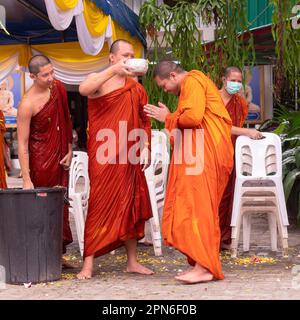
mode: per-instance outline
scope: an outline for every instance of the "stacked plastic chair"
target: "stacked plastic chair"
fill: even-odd
[[[156,130],[152,130],[151,145],[151,164],[145,171],[145,175],[148,187],[150,197],[153,216],[149,221],[150,225],[151,236],[155,255],[157,256],[162,255],[162,248],[161,229],[160,224],[162,211],[164,203],[165,193],[167,180],[169,161],[169,154],[167,144],[167,137],[165,133],[161,131]]]
[[[79,246],[80,252],[83,256],[84,242],[84,229],[87,212],[90,184],[88,173],[88,156],[86,152],[74,151],[73,156],[72,162],[70,167],[69,186],[69,198],[70,204],[69,211],[74,217],[75,223]]]
[[[263,138],[259,140],[254,140],[244,136],[239,136],[236,142],[235,154],[236,164],[236,179],[231,223],[232,229],[232,256],[236,258],[238,249],[239,237],[241,225],[243,222],[243,251],[249,251],[251,226],[251,214],[263,213],[268,214],[268,218],[271,237],[271,246],[273,251],[277,251],[277,229],[279,234],[284,257],[288,255],[288,231],[287,233],[288,219],[282,181],[282,157],[281,142],[278,135],[271,133],[263,133]]]

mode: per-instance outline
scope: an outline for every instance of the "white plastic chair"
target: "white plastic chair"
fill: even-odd
[[[277,228],[280,236],[283,250],[283,255],[286,256],[288,251],[288,239],[287,226],[289,225],[282,181],[282,154],[280,137],[275,134],[271,133],[263,133],[264,138],[259,140],[254,140],[244,136],[238,136],[235,149],[236,169],[236,179],[233,204],[231,225],[232,229],[232,256],[236,258],[239,240],[240,228],[243,219],[243,250],[249,252],[251,224],[251,214],[260,213],[267,213],[268,217],[271,236],[271,243],[273,252],[277,250]]]
[[[156,130],[152,130],[151,137],[151,164],[145,171],[145,175],[148,187],[150,197],[153,216],[149,221],[150,225],[151,235],[155,255],[158,256],[162,255],[162,250],[161,248],[162,244],[160,222],[160,218],[163,207],[167,180],[169,161],[169,154],[167,144],[167,137],[165,133],[161,131]]]
[[[88,156],[86,152],[74,151],[73,156],[72,162],[70,167],[69,186],[69,196],[70,204],[69,211],[74,217],[76,227],[76,231],[81,255],[83,255],[84,243],[84,229],[87,212],[90,184],[88,173]]]

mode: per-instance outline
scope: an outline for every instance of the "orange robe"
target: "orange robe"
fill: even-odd
[[[2,111],[0,111],[0,189],[2,189],[7,188],[6,181],[5,163],[4,160],[4,134],[6,130],[5,125],[5,119]]]
[[[151,205],[146,180],[139,163],[133,164],[120,161],[120,154],[118,150],[125,151],[126,158],[134,142],[128,140],[127,135],[132,129],[141,128],[147,132],[143,140],[150,144],[151,138],[151,126],[149,118],[144,114],[143,107],[147,102],[147,96],[143,86],[128,77],[124,87],[121,88],[95,99],[88,99],[88,118],[89,122],[88,137],[89,170],[90,184],[90,193],[87,217],[85,225],[84,246],[84,257],[92,255],[96,257],[107,253],[123,245],[125,240],[144,238],[144,223],[152,216]],[[109,141],[104,130],[104,142],[99,137],[102,129],[108,129],[116,138],[116,145],[109,144],[109,148],[115,155],[116,163],[107,163],[99,153],[100,148],[105,146]],[[119,130],[120,121],[127,124],[126,131]]]
[[[29,158],[30,176],[35,188],[42,187],[48,187],[61,186],[68,187],[69,171],[64,170],[62,165],[59,163],[68,152],[68,147],[72,142],[72,124],[68,106],[67,93],[61,81],[55,80],[51,89],[51,97],[42,109],[31,119],[29,143]],[[69,224],[68,206],[64,205],[63,230],[63,253],[66,253],[66,245],[72,242],[72,235]]]
[[[201,72],[194,70],[189,72],[182,82],[177,111],[167,116],[165,128],[170,131],[178,127],[183,137],[188,133],[184,129],[192,129],[193,137],[191,144],[194,151],[197,146],[195,136],[196,129],[204,129],[204,149],[200,151],[204,155],[203,172],[193,175],[187,175],[186,170],[189,166],[185,160],[182,164],[176,164],[174,160],[175,150],[172,156],[166,193],[162,227],[164,241],[169,245],[173,246],[186,255],[191,266],[197,263],[211,272],[216,279],[224,279],[222,271],[219,254],[220,235],[218,210],[222,195],[232,169],[233,161],[233,150],[230,136],[231,126],[231,120],[222,101],[219,91],[212,81]]]
[[[227,185],[223,195],[221,203],[219,209],[219,214],[221,234],[221,240],[223,243],[230,244],[231,242],[231,226],[230,228],[231,221],[233,200],[235,183],[236,174],[235,173],[235,167],[234,167],[231,174]],[[226,108],[230,116],[232,121],[232,125],[236,127],[242,127],[247,116],[248,112],[248,106],[247,102],[244,98],[237,94],[234,94],[226,106]],[[235,145],[237,137],[235,134],[231,136],[233,146],[235,149]]]

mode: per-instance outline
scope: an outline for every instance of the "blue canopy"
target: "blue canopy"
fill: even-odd
[[[0,44],[36,44],[55,43],[76,41],[78,40],[74,18],[68,29],[64,31],[59,31],[55,30],[48,19],[46,7],[44,1],[38,0],[1,0],[1,4],[6,8],[6,27],[10,34],[10,36],[6,35],[4,30],[0,30]],[[91,0],[106,14],[111,16],[114,21],[115,21],[133,36],[138,38],[146,48],[146,41],[139,28],[138,16],[121,1],[119,0]]]

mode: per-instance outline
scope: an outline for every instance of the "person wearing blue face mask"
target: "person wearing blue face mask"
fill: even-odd
[[[223,78],[222,76],[223,85],[220,91],[222,99],[231,118],[232,122],[232,126],[231,130],[233,147],[234,146],[238,135],[245,135],[253,139],[259,139],[262,137],[262,133],[254,129],[242,128],[243,125],[248,113],[248,103],[240,94],[242,87],[242,83],[243,79],[242,72],[237,66],[226,67]],[[235,183],[235,168],[233,168],[229,181],[223,195],[223,197],[219,207],[219,220],[221,232],[221,243],[220,245],[221,249],[230,249],[231,239],[231,229],[230,225]]]

